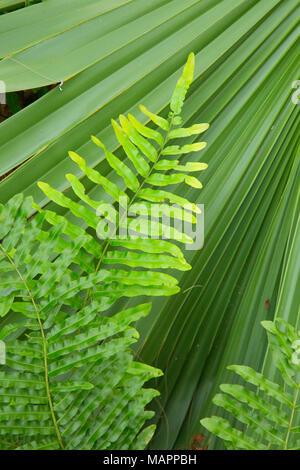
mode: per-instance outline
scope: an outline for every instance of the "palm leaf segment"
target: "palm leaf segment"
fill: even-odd
[[[233,415],[239,423],[237,428],[232,426],[228,420],[215,416],[203,419],[201,423],[208,430],[224,440],[226,445],[229,449],[266,450],[272,449],[279,450],[299,450],[300,412],[300,333],[283,319],[278,319],[274,322],[268,321],[261,322],[268,333],[269,345],[273,354],[274,364],[281,376],[280,384],[269,380],[262,374],[247,366],[234,365],[227,367],[249,383],[248,387],[236,384],[224,384],[220,386],[223,394],[217,394],[213,400],[214,404],[221,407]],[[246,432],[241,432],[240,424],[246,425]],[[252,390],[253,386],[257,389],[256,393]]]
[[[161,371],[133,361],[130,346],[138,337],[137,331],[129,325],[149,313],[152,304],[146,303],[120,312],[110,317],[99,315],[122,296],[153,295],[170,295],[178,292],[177,280],[171,276],[151,269],[161,268],[190,269],[179,247],[165,240],[142,238],[147,233],[147,225],[134,226],[135,235],[107,240],[103,246],[83,228],[50,210],[40,210],[31,199],[16,194],[5,206],[0,205],[0,316],[10,319],[0,332],[0,339],[6,350],[6,363],[0,369],[0,447],[6,449],[16,448],[23,449],[143,449],[155,430],[151,425],[140,431],[144,424],[153,414],[144,408],[159,392],[142,386],[147,380],[161,375]],[[204,164],[188,163],[178,171],[179,161],[172,159],[159,159],[161,155],[181,154],[202,148],[204,144],[186,145],[165,145],[169,140],[202,132],[208,125],[179,128],[181,109],[185,94],[193,76],[194,58],[191,54],[171,101],[171,112],[168,120],[154,114],[142,107],[151,120],[165,131],[164,137],[157,131],[142,125],[132,117],[120,117],[120,125],[113,121],[117,137],[132,164],[132,169],[107,150],[99,140],[92,138],[105,152],[108,162],[124,180],[129,191],[124,191],[88,166],[82,158],[70,151],[70,156],[90,180],[99,183],[113,201],[120,201],[121,196],[135,212],[138,200],[146,201],[143,215],[156,204],[168,200],[181,206],[188,202],[166,191],[159,190],[156,186],[184,181],[188,184],[200,186],[199,181],[185,173],[206,168]],[[73,175],[66,175],[81,203],[76,202],[47,185],[40,182],[41,189],[55,202],[68,208],[90,228],[98,231],[99,217],[96,213],[100,204],[86,196],[82,183]],[[175,229],[169,233],[171,239],[189,242],[189,238]],[[184,215],[178,210],[173,212],[174,218],[188,217],[191,222],[197,206],[191,205],[190,215]],[[163,223],[157,222],[156,227],[160,236],[166,228]],[[38,214],[31,219],[32,207],[38,210]],[[148,139],[152,139],[159,147],[151,144]],[[124,269],[117,269],[115,265],[123,265]],[[162,172],[171,170],[176,173],[168,174]],[[123,226],[120,218],[117,225]]]

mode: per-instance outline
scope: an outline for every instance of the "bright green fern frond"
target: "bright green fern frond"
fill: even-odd
[[[181,145],[180,139],[204,132],[208,128],[207,124],[194,125],[189,128],[179,128],[181,121],[180,113],[184,98],[193,76],[194,57],[191,53],[171,100],[171,110],[168,120],[154,114],[141,105],[141,109],[160,130],[142,124],[133,115],[119,116],[119,123],[112,121],[116,136],[123,150],[123,158],[116,157],[96,136],[91,138],[105,156],[108,164],[116,173],[117,183],[111,181],[91,167],[77,153],[69,152],[69,156],[78,166],[85,178],[97,184],[105,200],[94,200],[87,192],[83,181],[71,174],[66,175],[73,192],[71,197],[42,182],[38,185],[50,200],[71,211],[72,221],[50,210],[42,210],[29,198],[17,195],[4,206],[0,205],[0,315],[3,319],[0,338],[5,348],[5,364],[0,367],[0,449],[143,449],[152,437],[155,426],[143,427],[153,414],[146,407],[159,392],[150,388],[143,388],[145,382],[162,374],[160,370],[134,361],[130,347],[139,337],[132,324],[150,312],[151,304],[142,304],[109,316],[101,314],[122,297],[153,296],[169,296],[179,292],[178,280],[161,270],[171,269],[183,271],[191,269],[177,242],[193,244],[193,238],[184,226],[194,227],[200,210],[195,204],[159,187],[182,183],[198,188],[202,185],[190,172],[205,170],[208,165],[198,162],[187,162],[183,165],[172,157],[200,150],[206,145],[202,142]],[[170,139],[176,139],[175,145],[167,145]],[[32,217],[32,207],[38,213]]]
[[[267,331],[269,344],[273,354],[274,363],[281,375],[281,383],[276,383],[269,380],[261,374],[249,367],[236,365],[228,367],[248,383],[248,386],[225,384],[220,386],[222,394],[217,394],[213,400],[214,404],[221,407],[228,412],[241,424],[246,426],[245,430],[235,428],[225,419],[215,416],[203,419],[201,423],[208,430],[224,440],[227,447],[232,449],[263,450],[273,449],[278,450],[291,450],[300,448],[300,335],[296,329],[280,318],[273,322],[265,321],[261,323]],[[256,392],[250,386],[255,386]]]
[[[190,268],[178,246],[171,249],[171,241],[193,244],[193,239],[186,226],[192,227],[197,221],[195,214],[199,214],[200,210],[194,203],[159,188],[183,183],[199,189],[203,186],[198,179],[189,173],[205,170],[208,164],[200,162],[188,162],[182,165],[178,159],[174,160],[173,155],[181,155],[200,151],[207,144],[203,142],[181,145],[168,145],[169,141],[175,139],[180,142],[182,138],[201,133],[208,129],[208,124],[195,124],[188,128],[177,127],[181,123],[180,113],[185,95],[192,80],[194,67],[194,55],[191,54],[176,87],[171,102],[171,109],[168,120],[154,114],[141,105],[141,109],[159,128],[155,130],[143,124],[130,114],[127,116],[119,115],[119,123],[112,119],[112,124],[117,138],[124,152],[124,158],[115,157],[97,137],[92,136],[92,141],[104,152],[107,162],[120,178],[120,185],[111,182],[94,169],[88,167],[84,159],[74,152],[69,152],[70,158],[74,161],[89,180],[100,185],[107,195],[107,202],[94,200],[87,196],[84,185],[73,175],[68,174],[67,178],[77,198],[68,197],[43,182],[38,184],[47,197],[59,205],[70,210],[72,214],[94,230],[99,238],[105,240],[102,253],[96,267],[96,273],[107,263],[117,269],[119,278],[110,283],[108,279],[105,285],[89,291],[89,295],[98,299],[102,296],[107,298],[111,304],[121,296],[152,295],[171,295],[178,292],[178,287],[173,284],[162,282],[163,287],[141,284],[132,269],[128,273],[128,268],[145,269],[175,269],[184,271]],[[122,279],[126,278],[136,281],[125,284]],[[119,267],[126,266],[126,273]],[[169,159],[160,157],[167,155]]]

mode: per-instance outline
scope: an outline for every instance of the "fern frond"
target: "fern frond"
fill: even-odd
[[[246,386],[226,384],[219,386],[224,394],[218,394],[213,398],[213,403],[230,413],[240,423],[247,426],[245,432],[235,428],[225,419],[215,416],[201,420],[201,424],[208,430],[224,440],[226,445],[232,449],[263,450],[273,449],[278,450],[291,450],[299,447],[300,421],[300,363],[299,359],[300,351],[300,336],[294,328],[282,319],[278,319],[273,322],[267,321],[261,323],[268,332],[268,339],[273,355],[275,365],[280,372],[282,384],[275,383],[249,367],[236,365],[227,367],[256,388],[256,393]]]
[[[78,166],[87,178],[101,186],[108,196],[107,205],[101,201],[93,200],[88,196],[82,183],[73,174],[67,176],[78,202],[40,181],[39,186],[47,197],[59,205],[70,210],[73,215],[84,222],[87,226],[96,231],[99,237],[107,240],[96,268],[97,273],[104,264],[115,265],[124,265],[130,268],[186,270],[190,268],[178,246],[174,251],[166,242],[162,243],[162,238],[187,243],[193,243],[193,239],[181,229],[183,223],[194,224],[197,218],[192,214],[200,212],[194,203],[158,188],[175,184],[184,183],[200,189],[203,185],[193,176],[188,173],[207,169],[207,164],[196,162],[188,162],[181,166],[179,160],[160,159],[162,155],[179,155],[200,150],[206,146],[205,142],[183,145],[167,145],[170,139],[178,139],[203,132],[210,126],[206,124],[193,125],[189,128],[176,128],[175,122],[180,123],[180,113],[185,95],[192,80],[194,67],[194,55],[191,53],[171,99],[171,111],[168,120],[154,114],[141,105],[141,110],[164,131],[155,130],[141,123],[131,115],[119,115],[119,123],[112,119],[112,123],[116,137],[129,161],[121,160],[110,152],[97,137],[92,136],[92,141],[104,152],[107,162],[122,180],[122,189],[107,179],[94,169],[88,167],[84,159],[74,152],[69,152],[69,156]],[[177,286],[163,283],[163,289],[139,284],[138,277],[134,277],[136,284],[125,285],[121,282],[119,288],[116,281],[110,286],[108,279],[106,286],[88,294],[92,297],[107,296],[112,302],[121,296],[150,295],[171,295],[179,291]],[[126,218],[115,209],[116,204],[129,211]],[[126,271],[126,277],[133,280],[134,271]],[[124,278],[124,273],[118,268],[119,279]],[[165,203],[166,199],[177,206],[172,206]],[[115,206],[107,207],[109,202],[113,202]],[[105,219],[100,218],[105,212]]]
[[[100,445],[100,437],[109,445],[114,442],[111,436],[111,426],[115,425],[114,440],[119,439],[122,434],[122,427],[116,427],[116,415],[107,413],[113,405],[122,415],[125,423],[132,409],[139,414],[141,427],[150,413],[144,411],[145,406],[158,392],[142,389],[144,382],[161,374],[158,370],[141,364],[135,369],[129,347],[137,338],[137,332],[129,325],[149,312],[151,304],[143,304],[119,313],[110,318],[99,317],[99,313],[108,306],[101,295],[78,311],[78,297],[82,305],[82,299],[79,294],[94,286],[100,289],[101,281],[118,280],[118,272],[105,270],[83,276],[70,269],[71,264],[92,263],[91,253],[97,253],[92,237],[49,211],[40,213],[28,222],[33,200],[17,195],[5,206],[0,205],[1,223],[0,265],[2,278],[0,282],[2,317],[12,310],[18,314],[18,321],[14,324],[8,324],[1,331],[1,340],[5,341],[6,351],[5,365],[0,372],[0,440],[21,449],[38,448],[72,448],[76,445],[80,448],[90,448]],[[158,279],[151,279],[151,274],[137,272],[136,276],[142,284],[157,284]],[[132,444],[140,429],[134,428],[123,443],[124,449]],[[45,233],[42,226],[45,220],[61,223]],[[97,439],[90,439],[91,428],[98,424]],[[174,284],[171,277],[163,274],[160,280]],[[18,330],[18,339],[12,334]],[[101,418],[96,418],[101,408]],[[110,425],[106,429],[106,419]],[[123,281],[126,286],[125,272]]]
[[[119,116],[119,123],[111,121],[124,153],[122,159],[111,153],[97,137],[91,138],[105,155],[108,165],[117,173],[120,184],[114,183],[86,163],[76,152],[68,152],[86,178],[99,185],[106,195],[105,200],[92,199],[82,182],[73,174],[66,175],[74,194],[72,198],[41,181],[39,186],[49,199],[73,213],[72,221],[50,210],[42,210],[30,199],[18,194],[4,206],[0,205],[0,314],[6,321],[0,332],[0,338],[6,345],[6,362],[0,371],[0,439],[4,448],[33,449],[143,449],[155,431],[153,425],[141,430],[153,413],[144,409],[159,392],[143,387],[145,382],[162,374],[160,370],[133,361],[130,347],[138,338],[138,332],[130,325],[149,313],[152,304],[145,303],[110,316],[100,315],[122,297],[174,295],[180,290],[175,277],[160,271],[164,269],[186,270],[191,269],[178,245],[173,242],[193,243],[193,239],[182,228],[182,223],[195,224],[199,210],[197,205],[158,187],[182,182],[200,189],[202,183],[187,173],[206,169],[206,164],[191,161],[181,166],[179,160],[160,160],[163,154],[183,154],[203,149],[204,143],[167,147],[168,141],[203,132],[209,125],[195,125],[190,128],[175,128],[182,122],[179,115],[187,89],[193,76],[194,57],[191,53],[171,100],[171,111],[168,121],[141,107],[143,111],[163,132],[148,127],[132,116]],[[114,228],[103,235],[103,225]],[[176,203],[176,207],[163,204],[165,200]],[[100,233],[105,240],[101,243],[97,239]],[[148,215],[155,216],[149,226]],[[33,207],[38,213],[31,217]],[[126,208],[129,216],[123,216]]]

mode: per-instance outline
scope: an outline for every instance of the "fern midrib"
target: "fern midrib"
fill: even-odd
[[[156,164],[159,160],[167,142],[168,142],[169,135],[172,127],[174,115],[172,113],[172,117],[168,120],[169,124],[169,128],[166,135],[164,139],[163,145],[161,147],[159,151],[156,159],[153,163],[148,173],[144,179],[128,204],[128,209],[129,209],[146,183],[148,179],[152,173]],[[107,251],[111,244],[111,240],[117,232],[123,219],[124,219],[125,215],[123,216],[116,225],[115,230],[110,240],[108,240],[103,250],[100,258],[95,270],[95,274],[99,271],[105,255]],[[88,289],[87,293],[84,300],[83,307],[85,307],[89,297],[90,293],[90,289]]]
[[[0,440],[0,445],[5,445],[5,446],[17,448],[19,446],[15,443],[11,443],[6,441]]]
[[[47,342],[45,333],[43,328],[43,324],[41,319],[37,305],[25,279],[24,278],[16,265],[13,260],[3,247],[3,246],[0,242],[0,247],[4,255],[6,256],[10,263],[14,268],[23,283],[32,303],[34,309],[36,314],[41,334],[43,345],[43,357],[45,372],[45,383],[49,407],[53,423],[59,444],[61,449],[65,449],[60,432],[56,418],[54,410],[49,381],[48,363],[47,354]]]

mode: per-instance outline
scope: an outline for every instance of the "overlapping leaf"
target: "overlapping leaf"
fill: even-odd
[[[0,268],[1,316],[5,317],[11,309],[19,315],[16,323],[7,323],[1,330],[1,339],[5,345],[5,361],[0,372],[0,444],[3,449],[50,449],[78,447],[88,449],[113,447],[115,442],[121,439],[121,447],[125,449],[135,445],[142,447],[146,445],[146,434],[139,435],[140,428],[153,413],[144,411],[145,406],[158,393],[154,390],[142,388],[145,381],[160,374],[159,370],[133,362],[129,347],[137,339],[137,332],[129,325],[150,312],[151,303],[145,304],[122,311],[110,318],[99,315],[110,305],[110,294],[97,296],[90,303],[84,303],[83,298],[88,289],[95,288],[101,292],[102,282],[114,281],[118,296],[119,283],[130,284],[133,279],[120,279],[118,271],[103,271],[86,275],[83,267],[92,265],[101,253],[101,247],[92,237],[59,216],[43,211],[28,222],[28,217],[32,209],[32,199],[17,195],[4,206],[0,206],[1,227]],[[163,281],[173,285],[174,279],[159,273],[155,279],[146,272],[135,275],[135,282],[147,286]],[[140,417],[136,424],[127,430],[126,436],[121,432],[136,415]],[[44,231],[44,220],[56,222],[50,231]],[[70,269],[70,264],[80,267],[81,275]],[[123,425],[119,427],[118,416],[122,416]]]
[[[145,410],[146,405],[159,393],[153,389],[143,389],[144,382],[161,374],[160,370],[132,361],[129,347],[139,336],[129,325],[149,313],[151,304],[142,304],[122,311],[110,317],[100,315],[122,297],[153,296],[167,296],[178,292],[177,280],[157,269],[176,269],[184,271],[190,268],[178,246],[161,238],[169,238],[192,244],[192,238],[159,218],[168,215],[169,208],[173,220],[187,221],[191,224],[197,221],[190,210],[185,216],[181,208],[150,204],[133,203],[136,198],[144,199],[140,192],[144,185],[157,186],[150,178],[154,175],[161,175],[155,167],[168,140],[168,134],[154,139],[161,148],[156,148],[144,136],[152,138],[153,134],[144,127],[140,128],[131,116],[130,121],[120,115],[121,131],[131,143],[137,156],[132,170],[109,151],[96,137],[93,141],[104,150],[108,163],[123,180],[126,186],[123,190],[92,168],[76,153],[70,151],[70,156],[91,181],[103,188],[108,200],[118,204],[120,212],[125,203],[131,210],[131,216],[127,221],[119,212],[115,227],[104,237],[106,241],[102,247],[96,236],[99,232],[99,216],[103,215],[101,207],[109,202],[93,200],[88,196],[82,183],[72,173],[66,176],[81,202],[76,202],[42,181],[38,185],[53,202],[70,210],[72,214],[93,231],[93,235],[53,211],[40,209],[30,198],[23,199],[23,195],[16,195],[5,205],[0,205],[1,237],[0,267],[1,317],[14,312],[19,315],[18,320],[3,327],[0,333],[6,347],[5,367],[0,372],[0,400],[3,404],[0,416],[0,433],[3,437],[2,446],[26,449],[84,449],[143,448],[150,439],[155,427],[151,426],[139,433],[144,422],[154,414]],[[136,175],[140,167],[136,162],[148,159],[149,173],[140,181]],[[148,217],[156,210],[154,226],[158,238],[153,238],[153,227],[148,225]],[[128,269],[103,269],[103,265],[125,265]],[[187,64],[191,76],[193,72],[192,52]],[[116,236],[118,227],[129,232],[126,236]],[[28,221],[33,206],[39,213]],[[172,130],[174,113],[170,113],[169,130]],[[184,86],[179,79],[175,94]],[[45,221],[52,227],[44,231]],[[106,214],[106,221],[111,222],[111,216]],[[142,221],[133,218],[138,213]],[[118,212],[110,204],[114,215]],[[154,194],[160,190],[152,189]]]
[[[300,335],[293,326],[281,319],[275,322],[267,321],[261,323],[268,332],[269,345],[272,349],[274,364],[280,370],[283,386],[271,381],[250,367],[234,365],[228,367],[250,384],[257,388],[257,394],[250,390],[247,386],[223,384],[220,388],[226,394],[217,394],[213,400],[214,404],[223,408],[234,416],[238,422],[247,425],[246,432],[232,427],[228,420],[215,416],[203,419],[201,422],[204,427],[224,440],[227,446],[232,449],[253,450],[262,450],[279,449],[286,450],[299,449],[299,435],[300,429],[297,425],[299,418],[300,359],[299,361],[300,341]]]

